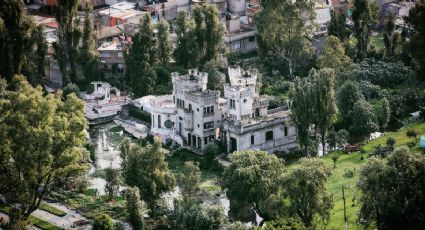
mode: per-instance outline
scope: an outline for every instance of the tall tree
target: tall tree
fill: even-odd
[[[162,65],[164,65],[168,64],[170,57],[172,49],[172,48],[169,36],[170,36],[169,27],[169,25],[167,21],[162,19],[158,24],[157,27],[158,31],[157,35],[158,45],[158,58],[160,61]]]
[[[383,98],[379,104],[376,112],[377,122],[381,131],[385,131],[390,120],[391,112],[390,104],[387,98]]]
[[[419,64],[419,76],[423,81],[425,78],[425,40],[423,39],[425,36],[425,2],[421,1],[420,2],[416,2],[415,6],[409,12],[409,16],[406,17],[405,20],[412,29],[409,41],[407,44],[408,50],[412,56],[415,61]]]
[[[336,37],[331,35],[326,38],[326,40],[323,52],[320,55],[317,60],[317,64],[319,68],[332,68],[336,70],[339,68],[343,68],[348,66],[348,65],[352,63],[352,60],[345,54],[345,50],[340,40]]]
[[[277,62],[286,64],[290,79],[295,79],[295,71],[302,61],[311,57],[314,53],[314,48],[311,42],[308,38],[308,27],[305,23],[305,15],[307,15],[307,20],[313,21],[314,16],[313,5],[315,3],[308,1],[282,1],[266,1],[262,2],[263,9],[256,14],[255,20],[260,46],[260,53],[263,56],[271,56],[278,60]]]
[[[352,14],[352,18],[354,22],[354,34],[357,40],[357,58],[361,59],[365,57],[367,53],[369,48],[370,38],[370,31],[371,27],[375,22],[377,18],[377,7],[375,3],[370,0],[354,0],[354,8]]]
[[[196,50],[196,45],[194,42],[194,37],[193,33],[194,23],[188,19],[186,12],[181,11],[178,12],[176,17],[175,32],[177,36],[177,42],[176,47],[173,52],[173,56],[177,63],[185,68],[190,66],[194,67],[193,62],[198,63],[197,58],[194,54],[194,50]]]
[[[98,61],[99,54],[96,48],[95,39],[93,31],[92,8],[90,4],[86,4],[84,11],[85,12],[84,27],[82,35],[82,45],[79,51],[79,63],[81,67],[84,78],[85,79],[81,79],[83,82],[88,83],[97,79],[98,79],[99,73],[98,65],[97,61]]]
[[[142,201],[140,200],[140,196],[139,189],[136,187],[130,187],[126,192],[126,200],[127,220],[130,224],[133,229],[136,230],[142,230],[145,228],[144,217],[144,205]]]
[[[115,194],[116,195],[117,195],[119,191],[119,184],[118,171],[115,169],[111,167],[109,167],[105,169],[106,175],[105,180],[106,182],[105,187],[105,191],[108,196],[109,200],[112,200]]]
[[[340,41],[345,42],[349,37],[351,33],[350,29],[347,27],[346,22],[346,15],[343,13],[336,13],[334,9],[331,12],[331,20],[328,27],[328,35],[331,35],[337,37]]]
[[[364,97],[357,83],[353,81],[349,80],[350,81],[347,81],[338,89],[337,94],[337,103],[339,111],[339,112],[344,120],[349,121],[350,121],[352,116],[354,104],[358,101],[364,99]]]
[[[249,203],[260,217],[267,219],[268,215],[260,210],[260,203],[268,198],[272,193],[276,192],[278,185],[276,182],[283,172],[284,170],[284,163],[276,157],[276,156],[263,151],[254,151],[248,150],[246,151],[236,152],[231,155],[231,165],[225,169],[223,177],[223,186],[227,189],[226,193],[229,198],[237,201]]]
[[[423,178],[425,174],[425,157],[419,154],[413,153],[406,147],[396,148],[388,158],[389,160],[373,158],[361,169],[358,187],[361,191],[360,206],[360,217],[366,226],[374,225],[374,228],[381,229],[421,229],[425,224],[425,196],[423,196],[425,185]]]
[[[48,48],[43,32],[44,28],[43,26],[38,26],[35,31],[34,36],[36,49],[33,51],[34,71],[30,71],[29,76],[29,81],[30,81],[32,85],[40,85],[44,83],[45,72],[46,64],[46,56]]]
[[[55,58],[57,59],[59,67],[62,73],[64,85],[65,85],[69,82],[73,82],[75,83],[80,80],[77,72],[78,70],[78,47],[80,40],[81,36],[81,32],[79,28],[79,22],[76,17],[78,8],[79,0],[57,0],[57,4],[54,10],[55,16],[58,23],[57,36],[57,42],[53,43],[53,47],[55,52]]]
[[[121,153],[122,159],[122,166],[123,170],[122,173],[125,181],[128,186],[139,188],[141,197],[146,201],[153,214],[155,214],[156,208],[156,202],[164,192],[167,192],[174,188],[175,182],[174,178],[168,169],[167,163],[165,160],[165,154],[162,148],[162,143],[159,137],[155,137],[153,145],[149,145],[143,148],[142,147],[125,141],[121,147],[122,151]]]
[[[188,161],[190,162],[185,162],[182,172],[182,173],[178,174],[177,181],[179,185],[181,192],[184,196],[191,197],[195,197],[197,192],[199,191],[200,182],[201,178],[201,172],[199,168],[199,163],[196,163],[192,161]]]
[[[84,103],[73,94],[69,95],[66,100],[62,102],[60,93],[45,95],[40,87],[34,88],[21,76],[16,76],[10,86],[14,91],[7,91],[0,99],[0,143],[0,182],[0,193],[6,197],[10,203],[19,203],[19,210],[25,220],[39,207],[41,201],[50,191],[54,182],[86,169],[88,165],[88,160],[83,151],[85,142],[87,122],[84,116]]]
[[[204,72],[208,73],[208,77],[207,88],[213,90],[220,90],[222,93],[224,88],[224,80],[220,75],[220,73],[218,69],[218,65],[216,61],[212,60],[204,64],[203,69]]]
[[[314,88],[314,96],[312,99],[314,100],[313,117],[313,122],[316,129],[320,132],[322,147],[323,155],[326,151],[326,139],[327,133],[332,125],[336,120],[337,109],[334,89],[335,79],[335,71],[332,69],[326,68],[315,71],[314,69],[309,73],[312,80]]]
[[[6,78],[9,82],[15,74],[22,74],[26,68],[26,64],[31,61],[30,55],[33,49],[35,42],[33,35],[35,29],[35,25],[30,17],[25,15],[24,8],[24,2],[21,0],[4,0],[0,5],[0,64],[0,75]]]
[[[372,107],[368,102],[363,99],[356,102],[355,103],[353,107],[352,116],[352,124],[350,127],[350,133],[352,133],[356,135],[361,138],[363,138],[378,129],[378,127],[375,114]]]
[[[282,184],[284,188],[284,197],[289,199],[287,210],[290,217],[298,216],[302,220],[306,227],[314,227],[317,223],[314,222],[316,216],[325,223],[330,219],[330,212],[333,202],[331,194],[326,189],[327,180],[330,176],[332,171],[328,164],[322,160],[317,158],[303,158],[298,166],[291,171],[288,175],[284,177]]]
[[[156,61],[156,42],[151,22],[151,18],[149,14],[145,14],[140,21],[140,25],[139,32],[133,37],[131,46],[125,59],[127,67],[126,70],[126,78],[132,86],[135,97],[139,97],[152,94],[155,86],[156,76],[157,78],[154,68]]]
[[[291,106],[291,113],[292,119],[294,124],[297,129],[298,138],[298,142],[303,149],[306,156],[308,155],[308,148],[310,144],[310,127],[312,123],[313,119],[314,103],[313,105],[314,96],[313,87],[310,82],[305,79],[296,78],[291,93],[291,97],[292,101]]]
[[[390,13],[388,20],[385,24],[384,31],[384,36],[385,52],[385,56],[390,57],[394,56],[396,53],[397,48],[400,38],[399,34],[394,30],[396,30],[395,19],[394,14]]]
[[[193,12],[193,16],[195,24],[194,32],[195,38],[195,42],[197,43],[196,50],[196,55],[199,59],[199,65],[202,65],[209,61],[217,58],[220,50],[223,46],[223,41],[224,29],[219,19],[219,12],[214,4],[204,4],[202,5],[197,5]]]

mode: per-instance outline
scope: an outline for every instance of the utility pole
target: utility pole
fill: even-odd
[[[344,185],[342,185],[342,191],[343,199],[344,215],[344,230],[347,230],[347,226],[348,228],[347,224],[346,209],[345,195],[344,190]]]

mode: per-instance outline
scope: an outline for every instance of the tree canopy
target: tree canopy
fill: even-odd
[[[276,182],[283,173],[284,171],[284,166],[282,161],[275,156],[262,151],[247,150],[247,151],[236,152],[231,155],[231,162],[230,166],[226,168],[223,177],[223,185],[227,189],[226,193],[229,198],[243,202],[247,202],[251,204],[254,209],[260,216],[265,217],[265,215],[260,209],[260,202],[267,199],[269,195],[275,192],[278,186]]]
[[[425,174],[425,160],[424,156],[412,152],[406,147],[402,147],[394,150],[387,160],[375,158],[371,159],[361,170],[358,185],[361,191],[361,195],[360,202],[361,206],[360,211],[360,216],[364,224],[368,226],[375,223],[377,229],[418,229],[424,226],[425,222],[424,218],[425,214],[425,198],[423,195],[424,182],[423,177]]]
[[[0,192],[11,202],[15,202],[20,204],[19,208],[24,219],[28,218],[32,212],[37,209],[41,201],[51,191],[53,183],[60,179],[66,178],[87,168],[88,157],[84,149],[87,122],[84,116],[84,103],[73,94],[68,95],[66,100],[62,102],[60,93],[44,95],[41,87],[34,88],[21,76],[15,76],[10,86],[11,91],[6,90],[0,98],[0,145],[0,178],[2,182],[0,186]]]

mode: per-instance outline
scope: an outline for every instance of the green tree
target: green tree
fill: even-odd
[[[226,219],[224,215],[223,208],[218,206],[208,206],[204,205],[199,201],[195,199],[185,199],[181,200],[175,200],[174,202],[173,229],[184,230],[197,230],[201,229],[214,230],[218,230],[222,229]]]
[[[314,17],[314,13],[313,9],[314,3],[309,1],[264,1],[262,4],[263,9],[256,14],[255,19],[255,23],[259,39],[259,50],[262,57],[270,56],[279,63],[285,63],[290,79],[295,79],[295,71],[300,65],[302,61],[311,57],[314,53],[314,48],[311,42],[308,38],[307,32],[309,28],[305,23],[305,19],[312,21]]]
[[[201,172],[199,168],[199,164],[192,161],[187,161],[189,162],[185,162],[182,172],[178,174],[177,179],[178,184],[180,188],[182,194],[187,197],[195,197],[197,192],[199,191],[199,187],[201,179]]]
[[[385,24],[384,28],[384,32],[383,37],[384,35],[385,52],[385,56],[390,57],[394,57],[392,56],[396,55],[397,47],[399,43],[400,39],[400,35],[394,30],[396,30],[395,19],[394,14],[390,13],[388,20]]]
[[[105,214],[101,214],[94,219],[92,230],[114,230],[114,226],[112,220],[112,219],[109,215]]]
[[[282,184],[284,188],[283,196],[287,199],[289,199],[287,206],[288,215],[293,217],[298,216],[307,227],[314,227],[317,223],[315,220],[317,216],[320,221],[325,223],[329,220],[331,207],[332,209],[333,201],[331,194],[326,189],[326,184],[328,179],[331,175],[332,170],[323,160],[316,158],[304,158],[300,160],[300,164],[293,169],[288,175],[284,177]]]
[[[200,5],[196,5],[193,12],[193,16],[195,24],[194,31],[196,46],[196,51],[195,55],[199,61],[196,66],[202,65],[209,61],[217,58],[223,45],[224,28],[220,22],[219,17],[219,12],[214,4],[204,4]]]
[[[385,131],[390,120],[391,112],[390,104],[387,98],[383,98],[379,104],[376,112],[377,122],[379,126],[380,130]]]
[[[126,194],[126,200],[127,220],[130,224],[134,230],[142,230],[145,228],[144,217],[144,205],[142,201],[140,199],[139,189],[136,187],[131,187],[127,189]]]
[[[76,84],[72,83],[68,83],[65,87],[62,88],[62,97],[65,98],[70,94],[73,93],[78,97],[80,97],[80,94],[81,92],[79,88]]]
[[[173,56],[177,63],[181,66],[185,68],[190,66],[194,67],[193,62],[198,62],[197,58],[194,54],[194,50],[196,49],[196,45],[194,42],[194,36],[193,32],[194,24],[191,20],[188,19],[186,12],[182,11],[177,13],[176,19],[175,30],[177,37],[176,48],[174,49]]]
[[[241,222],[237,221],[235,222],[229,223],[226,227],[227,230],[249,230],[253,229],[252,227],[248,226]]]
[[[133,187],[139,188],[141,196],[151,210],[153,214],[155,214],[156,208],[156,202],[164,192],[167,192],[174,188],[175,180],[168,168],[167,162],[165,160],[165,154],[162,148],[162,143],[160,137],[155,137],[153,145],[149,145],[143,148],[135,144],[132,144],[127,141],[121,146],[122,152],[121,151],[122,161],[122,174],[127,185]]]
[[[109,167],[105,169],[106,176],[105,179],[106,182],[105,187],[105,192],[108,196],[108,199],[111,200],[113,199],[114,195],[117,195],[119,191],[119,183],[118,172],[117,170],[112,168],[113,167]]]
[[[88,83],[97,79],[98,79],[99,73],[98,65],[97,61],[98,61],[99,54],[96,48],[95,39],[93,32],[93,21],[91,16],[92,14],[92,8],[90,4],[86,4],[86,6],[84,10],[85,12],[84,26],[82,36],[82,46],[79,52],[79,63],[81,67],[84,78],[85,79],[81,79],[83,82]]]
[[[54,10],[55,16],[58,23],[57,36],[57,41],[53,43],[53,47],[55,52],[54,56],[58,62],[58,64],[63,76],[63,80],[64,84],[71,82],[75,83],[79,81],[78,70],[78,48],[81,36],[81,32],[79,28],[79,21],[76,17],[78,8],[79,0],[58,0]]]
[[[66,100],[62,102],[60,93],[45,95],[41,87],[34,88],[21,76],[15,76],[10,86],[13,91],[6,91],[0,99],[0,143],[0,182],[0,192],[10,203],[18,203],[22,218],[26,219],[39,207],[40,203],[50,192],[55,182],[87,169],[88,165],[88,160],[84,150],[86,135],[87,122],[84,116],[84,103],[73,94],[68,95]]]
[[[338,38],[339,38],[339,40],[343,42],[347,41],[351,33],[350,29],[347,27],[346,22],[347,16],[343,13],[336,13],[333,9],[331,12],[331,20],[328,27],[328,35],[334,36]]]
[[[208,77],[207,88],[213,90],[219,90],[222,92],[224,89],[224,80],[220,75],[218,68],[218,65],[215,60],[212,60],[204,64],[203,69],[204,72],[208,73]]]
[[[33,51],[31,54],[31,59],[28,64],[30,66],[30,70],[28,72],[28,79],[32,85],[42,85],[44,82],[46,66],[46,56],[48,47],[43,33],[44,27],[41,25],[35,28],[33,35],[35,46]]]
[[[367,162],[365,166],[361,169],[358,187],[361,192],[360,205],[360,217],[366,226],[374,225],[374,228],[381,229],[420,229],[425,223],[423,217],[425,214],[425,206],[423,205],[425,201],[423,194],[425,184],[423,177],[425,170],[425,156],[413,153],[406,147],[402,147],[394,150],[387,160],[383,159],[373,158]]]
[[[260,210],[260,203],[268,198],[271,194],[275,192],[278,187],[276,182],[283,172],[284,170],[284,163],[275,156],[263,151],[253,151],[249,150],[247,151],[236,152],[231,155],[231,165],[225,169],[223,177],[223,186],[227,189],[226,193],[229,198],[243,203],[245,202],[250,204],[257,213],[259,215],[264,219],[268,216]]]
[[[355,0],[352,14],[352,18],[354,22],[354,35],[357,40],[357,58],[361,59],[365,57],[369,49],[370,37],[370,31],[371,27],[375,22],[377,18],[377,7],[375,3],[370,0]]]
[[[309,228],[306,228],[300,218],[296,217],[292,217],[286,218],[288,217],[281,217],[283,218],[278,218],[278,219],[266,222],[264,227],[261,229],[268,230],[306,230]]]
[[[313,116],[314,107],[313,100],[314,96],[313,87],[310,82],[305,79],[296,78],[292,89],[291,96],[292,101],[291,106],[291,113],[292,119],[294,124],[297,129],[298,138],[298,142],[303,149],[306,156],[308,155],[308,148],[310,144],[310,127],[312,123],[314,114]]]
[[[315,71],[314,69],[309,73],[312,80],[314,88],[313,96],[312,100],[314,101],[313,115],[313,123],[315,127],[320,133],[323,153],[324,155],[326,151],[326,135],[330,128],[336,120],[337,111],[335,95],[334,89],[335,75],[335,71],[332,69],[326,68]]]
[[[378,126],[376,123],[376,117],[373,110],[372,106],[367,101],[363,100],[359,100],[354,104],[352,114],[352,124],[350,127],[350,133],[354,134],[358,137],[363,138],[373,132],[377,130]]]
[[[158,24],[157,26],[158,32],[157,31],[158,49],[158,58],[160,61],[162,65],[164,65],[168,64],[170,57],[172,49],[172,48],[169,36],[170,36],[169,29],[169,25],[167,21],[162,19]]]
[[[425,40],[423,39],[425,36],[425,3],[422,1],[416,3],[414,7],[409,11],[409,15],[405,19],[406,23],[413,29],[409,38],[410,38],[407,44],[407,48],[409,52],[413,58],[413,60],[419,64],[419,71],[421,79],[425,79]]]
[[[352,118],[354,105],[357,101],[365,99],[364,98],[364,97],[360,90],[360,89],[357,83],[353,81],[349,80],[350,81],[347,81],[338,89],[337,94],[337,104],[339,111],[339,112],[343,119],[347,121],[351,121],[351,116]]]
[[[157,78],[154,68],[156,61],[156,42],[151,24],[151,18],[149,14],[145,14],[140,21],[140,25],[139,32],[133,37],[131,46],[125,59],[127,67],[126,70],[126,77],[132,86],[135,97],[139,97],[152,94],[155,86],[156,76]]]
[[[341,41],[336,37],[331,35],[326,38],[326,41],[323,52],[322,52],[317,60],[317,64],[319,68],[332,68],[334,69],[347,67],[348,65],[352,64],[352,60],[345,54],[345,50],[341,43]]]
[[[4,0],[0,5],[0,64],[0,76],[5,77],[7,81],[10,81],[15,74],[21,74],[25,72],[29,62],[31,62],[31,53],[33,52],[33,48],[35,44],[34,35],[38,33],[39,29],[38,30],[30,17],[25,15],[24,6],[24,2],[21,0]]]

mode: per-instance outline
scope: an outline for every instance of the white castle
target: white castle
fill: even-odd
[[[164,139],[172,139],[180,144],[200,151],[208,144],[212,142],[221,141],[226,148],[228,153],[244,150],[262,150],[270,153],[285,150],[297,146],[296,139],[296,129],[291,124],[290,112],[282,108],[268,110],[269,101],[266,97],[260,96],[256,90],[257,72],[253,70],[242,70],[238,67],[228,67],[230,84],[224,84],[224,97],[220,97],[220,91],[207,89],[208,74],[191,68],[186,75],[172,73],[173,95],[148,96],[132,101],[134,105],[151,116],[151,134],[159,135]]]

